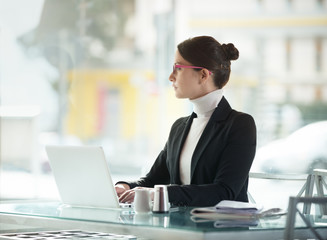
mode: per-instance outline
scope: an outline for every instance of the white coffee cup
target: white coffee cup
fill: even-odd
[[[148,189],[135,189],[134,206],[134,211],[137,213],[147,213],[151,211],[150,202],[150,193]]]

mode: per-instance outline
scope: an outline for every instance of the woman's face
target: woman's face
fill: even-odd
[[[201,86],[201,71],[195,71],[194,69],[186,68],[177,68],[170,74],[169,78],[175,91],[175,96],[178,98],[184,98],[195,99],[205,95]],[[178,50],[177,49],[175,56],[175,64],[192,66],[192,64],[185,60],[180,54]]]

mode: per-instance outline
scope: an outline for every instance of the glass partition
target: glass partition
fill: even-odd
[[[115,180],[135,179],[147,172],[166,141],[171,125],[177,118],[190,114],[193,108],[187,100],[176,99],[168,78],[172,65],[177,44],[190,37],[198,35],[211,35],[222,43],[233,42],[240,52],[240,58],[232,64],[232,75],[224,93],[234,109],[249,113],[255,117],[258,133],[258,149],[251,172],[308,174],[315,168],[327,168],[327,1],[309,0],[280,0],[272,2],[268,0],[167,0],[163,1],[131,0],[55,0],[36,0],[32,1],[0,0],[0,80],[1,152],[0,199],[27,198],[59,198],[44,148],[46,144],[67,145],[102,145]],[[270,188],[252,185],[257,192]]]

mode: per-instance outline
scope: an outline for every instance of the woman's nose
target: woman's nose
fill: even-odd
[[[174,72],[172,72],[169,77],[169,81],[173,82],[174,80],[175,82]]]

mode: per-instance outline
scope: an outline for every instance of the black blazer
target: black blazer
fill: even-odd
[[[227,200],[248,201],[247,193],[248,183],[248,175],[255,155],[256,145],[256,128],[254,120],[250,115],[233,110],[225,98],[223,97],[209,120],[207,125],[204,130],[194,151],[191,164],[191,185],[181,185],[179,163],[180,156],[183,145],[190,129],[191,124],[196,114],[192,113],[190,116],[181,118],[175,121],[171,129],[167,143],[157,158],[150,171],[146,176],[135,182],[125,182],[132,188],[137,186],[152,187],[157,184],[169,184],[168,189],[169,201],[173,204],[179,206],[212,206],[223,200]]]

